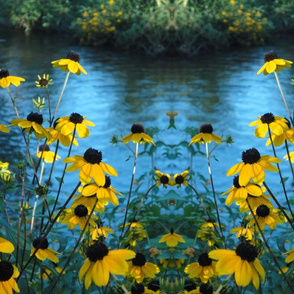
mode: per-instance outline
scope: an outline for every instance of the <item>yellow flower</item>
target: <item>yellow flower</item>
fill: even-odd
[[[132,250],[122,249],[114,250],[110,251],[105,244],[98,242],[88,247],[86,254],[87,258],[85,261],[79,272],[79,280],[81,281],[85,275],[85,288],[88,289],[93,282],[99,287],[108,285],[110,274],[126,276],[128,272],[128,264],[126,260],[134,258],[136,254]]]
[[[112,234],[115,232],[110,228],[102,226],[96,224],[95,226],[91,228],[90,233],[92,236],[92,240],[100,239],[98,238],[102,236],[104,237],[102,238],[106,238],[108,237],[108,233]]]
[[[128,262],[129,268],[129,275],[134,278],[134,280],[138,283],[142,283],[145,277],[146,278],[155,278],[157,273],[160,271],[157,265],[153,264],[154,263],[146,262],[145,256],[141,253],[137,253],[135,257],[130,261]]]
[[[7,70],[0,69],[0,86],[3,88],[7,88],[12,84],[17,87],[19,86],[21,82],[26,81],[23,78],[14,76],[10,76],[9,71]]]
[[[74,51],[71,51],[66,57],[66,59],[62,59],[54,61],[51,62],[55,68],[60,68],[61,70],[66,72],[69,71],[77,75],[79,75],[82,73],[81,72],[87,75],[87,73],[81,65],[79,64],[80,60],[80,54]]]
[[[7,126],[0,124],[0,132],[9,133],[10,131],[7,127]]]
[[[22,128],[27,132],[29,132],[33,131],[35,135],[38,139],[42,139],[46,137],[49,140],[50,136],[48,132],[42,127],[43,119],[43,118],[42,114],[36,113],[31,112],[27,117],[27,119],[15,119],[11,120],[12,126],[18,126]]]
[[[19,275],[19,272],[16,266],[7,261],[0,260],[0,293],[7,294],[11,294],[15,291],[20,293],[20,290],[15,280]]]
[[[215,264],[217,263],[210,258],[209,257],[207,253],[202,253],[199,257],[197,262],[192,263],[186,266],[184,272],[190,276],[188,276],[190,279],[195,278],[200,278],[202,283],[206,283],[211,280],[212,277],[216,275],[215,270]]]
[[[260,119],[250,123],[249,126],[256,126],[257,124],[257,128],[255,130],[255,136],[259,138],[264,138],[270,128],[271,133],[276,135],[279,136],[289,129],[288,124],[287,126],[288,121],[284,118],[283,117],[275,116],[271,113],[267,113],[262,116],[258,117]]]
[[[191,142],[189,143],[189,147],[191,144],[198,143],[210,143],[214,140],[217,144],[221,144],[221,140],[225,140],[223,138],[214,134],[213,133],[213,128],[211,124],[202,124],[200,127],[199,132],[200,133],[191,138]]]
[[[258,184],[263,182],[265,178],[265,174],[264,169],[270,171],[278,172],[278,168],[272,165],[271,162],[276,163],[282,162],[281,160],[275,157],[271,157],[267,155],[261,156],[256,148],[252,148],[242,152],[242,162],[237,164],[230,168],[227,172],[227,176],[235,175],[240,171],[239,178],[239,184],[242,186],[246,186],[249,182],[251,178],[256,184]]]
[[[145,135],[145,130],[143,125],[141,124],[133,124],[131,128],[131,133],[126,136],[120,139],[124,142],[121,143],[125,144],[132,140],[132,142],[137,143],[150,143],[154,145],[153,140],[151,137],[146,134]]]
[[[84,205],[81,204],[75,207],[73,205],[71,208],[67,209],[64,210],[65,214],[65,216],[61,218],[61,224],[63,224],[67,223],[70,230],[74,229],[78,224],[80,226],[78,227],[82,230],[84,229],[90,215],[91,211],[90,209],[89,209]],[[89,226],[90,224],[93,228],[95,225],[95,221],[93,220],[98,218],[94,215],[92,215],[88,223]]]
[[[56,124],[55,129],[61,133],[62,135],[67,136],[75,130],[77,130],[76,131],[80,138],[84,138],[89,137],[90,133],[87,126],[95,126],[95,124],[90,121],[84,119],[87,117],[81,115],[77,113],[73,113],[69,116],[62,117],[57,120],[56,119]]]
[[[39,259],[43,261],[47,259],[47,258],[53,262],[56,263],[60,262],[59,261],[58,257],[55,255],[60,253],[49,248],[48,249],[49,244],[47,238],[38,237],[40,238],[36,238],[33,242],[33,246],[31,249],[30,257],[31,256],[34,254],[35,250],[36,251],[35,256]],[[36,250],[38,248],[39,248],[37,251]]]
[[[260,69],[257,73],[258,74],[260,74],[262,71],[264,75],[265,75],[269,74],[275,71],[281,71],[285,68],[289,68],[293,62],[287,60],[281,59],[279,59],[274,51],[267,52],[269,53],[264,54],[264,61],[265,63]]]
[[[271,140],[270,137],[266,143],[266,146],[269,146],[272,142],[273,141],[274,146],[280,146],[287,140],[293,144],[294,144],[294,127],[290,127],[290,123],[286,118],[287,122],[287,127],[283,132],[281,135],[272,134],[271,136]]]
[[[60,156],[51,151],[50,150],[49,146],[46,144],[44,144],[39,147],[39,152],[35,155],[39,158],[43,158],[45,162],[50,163],[51,163],[55,160],[61,159],[60,158]]]
[[[289,263],[293,261],[294,259],[294,248],[282,254],[287,255],[289,254],[285,260],[286,263]]]
[[[172,181],[170,181],[169,185],[172,186],[176,185],[178,189],[181,185],[184,185],[186,188],[188,185],[188,170],[185,170],[185,171],[179,174],[175,174]]]
[[[170,180],[170,176],[169,174],[165,174],[161,172],[158,170],[155,171],[155,172],[157,176],[156,177],[157,183],[156,181],[156,186],[158,186],[158,187],[162,184],[166,189],[167,187],[171,182]]]
[[[93,208],[94,204],[96,203],[96,208],[95,206],[95,211],[99,212],[103,212],[104,210],[104,204],[100,201],[96,202],[97,197],[95,196],[97,195],[86,196],[86,197],[81,194],[77,194],[79,195],[76,195],[72,198],[76,198],[72,204],[72,206],[76,207],[76,206],[80,205],[84,205],[85,206],[90,210]],[[83,188],[79,188],[79,192],[81,189]]]
[[[159,243],[167,242],[166,243],[166,245],[169,247],[174,247],[178,245],[178,241],[179,242],[185,243],[185,241],[181,235],[174,233],[174,232],[173,228],[171,228],[170,233],[163,235],[159,241]]]
[[[243,242],[238,245],[235,251],[224,249],[213,250],[209,254],[210,258],[218,260],[215,267],[216,271],[219,276],[234,274],[235,280],[238,286],[246,287],[251,281],[257,290],[260,285],[259,275],[264,282],[265,278],[265,272],[262,266],[257,258],[258,252],[256,247],[246,242]]]
[[[180,269],[183,263],[184,263],[184,259],[183,258],[179,259],[173,259],[175,258],[167,259],[160,258],[160,263],[162,264],[163,268],[167,268],[169,267],[171,268],[175,267],[179,269],[179,267]]]
[[[254,234],[254,230],[253,228],[248,226],[248,224],[244,227],[240,227],[242,226],[234,228],[229,232],[232,233],[237,233],[236,236],[238,238],[242,237],[241,236],[245,237],[246,240],[252,240],[252,235]]]
[[[175,117],[176,116],[178,115],[178,111],[176,111],[172,113],[168,111],[166,111],[166,115],[170,117],[170,118],[172,121]]]
[[[254,212],[255,217],[254,219],[251,213],[247,218],[248,219],[252,218],[249,222],[249,227],[253,226],[254,223],[255,225],[255,218],[261,230],[263,230],[267,224],[273,231],[276,227],[277,223],[282,225],[283,221],[279,216],[272,208],[262,204],[256,208]]]
[[[12,253],[14,250],[14,245],[9,241],[1,237],[0,238],[0,252],[5,253]]]
[[[8,162],[4,162],[4,164],[1,160],[0,163],[0,177],[3,181],[7,182],[5,181],[10,181],[11,177],[11,173],[8,169],[9,164]]]
[[[122,194],[115,190],[111,185],[111,181],[110,177],[106,176],[105,177],[105,184],[102,186],[97,185],[95,182],[90,182],[86,185],[84,187],[82,190],[82,194],[86,197],[89,196],[96,195],[98,199],[103,205],[107,205],[109,200],[113,205],[117,205],[120,203],[119,202],[115,194],[122,195]]]
[[[42,79],[40,75],[38,75],[38,81],[35,81],[37,87],[48,88],[49,84],[53,83],[52,82],[52,79],[49,79],[49,74],[45,75],[47,74],[43,74],[43,75]]]
[[[96,150],[92,148],[88,148],[84,154],[84,156],[77,155],[73,157],[69,157],[63,160],[63,162],[68,163],[74,163],[65,170],[69,172],[80,170],[79,174],[79,178],[82,184],[84,185],[88,183],[93,179],[98,186],[104,186],[106,181],[104,172],[117,177],[117,173],[114,168],[107,164],[102,162],[102,152]]]
[[[250,209],[247,202],[248,200],[249,204],[253,210],[259,206],[263,204],[269,207],[273,207],[273,206],[271,202],[269,199],[271,199],[271,197],[265,194],[263,194],[257,197],[252,195],[248,194],[247,201],[241,202],[243,203],[237,203],[235,204],[240,205],[240,212],[242,212],[242,213],[250,211]]]
[[[226,200],[225,204],[229,206],[230,205],[235,201],[239,204],[243,203],[247,198],[248,194],[255,196],[261,196],[265,189],[254,183],[250,182],[245,186],[240,186],[239,181],[239,176],[235,176],[233,182],[233,186],[227,191],[222,194],[223,195],[229,194]]]

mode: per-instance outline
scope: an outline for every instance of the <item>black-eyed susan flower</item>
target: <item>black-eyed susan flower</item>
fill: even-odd
[[[188,170],[185,170],[185,171],[179,174],[175,174],[172,181],[170,181],[170,186],[172,186],[176,185],[178,189],[181,185],[182,185],[186,187],[188,186],[188,172],[189,174]]]
[[[70,51],[67,55],[65,59],[62,59],[54,61],[51,62],[55,68],[60,68],[62,71],[67,72],[69,71],[77,75],[79,75],[82,73],[81,72],[87,75],[87,73],[84,69],[79,63],[81,58],[80,54],[74,51]]]
[[[97,212],[103,212],[105,203],[103,203],[100,201],[97,202],[97,204],[96,201],[97,197],[96,194],[89,196],[83,196],[82,194],[78,194],[73,197],[75,199],[72,204],[73,207],[75,207],[79,205],[83,205],[87,207],[89,210],[93,210],[92,209],[95,204],[96,203],[96,205],[95,210]],[[80,186],[79,191],[83,190],[82,189]]]
[[[25,81],[26,80],[20,77],[12,76],[11,77],[8,70],[0,69],[0,86],[3,88],[8,88],[10,85],[11,84],[17,87],[21,84],[20,83]]]
[[[184,259],[183,258],[177,259],[173,258],[167,259],[161,258],[159,259],[160,263],[161,265],[162,263],[163,268],[171,268],[175,267],[179,269],[179,267],[180,269],[183,263],[184,263]]]
[[[16,266],[15,266],[11,263],[7,261],[0,260],[0,293],[7,294],[12,294],[14,290],[15,291],[19,293],[21,291],[20,290],[15,280],[19,275],[19,272]]]
[[[102,152],[92,148],[88,148],[83,156],[78,155],[64,159],[63,162],[68,163],[74,163],[65,170],[69,172],[80,170],[79,174],[79,178],[82,184],[84,185],[88,183],[93,179],[98,186],[104,186],[106,181],[105,174],[106,173],[113,176],[117,176],[117,172],[114,168],[107,164],[102,162]]]
[[[192,289],[184,294],[213,294],[216,292],[213,289],[213,287],[207,283],[203,283],[199,286],[194,288],[196,290]]]
[[[4,181],[6,182],[10,181],[12,173],[11,172],[8,168],[9,167],[9,163],[8,162],[4,162],[0,161],[0,178]]]
[[[213,133],[213,128],[211,124],[208,124],[206,123],[201,125],[199,130],[199,134],[198,134],[191,138],[191,143],[190,141],[189,145],[196,143],[210,143],[214,140],[217,144],[221,144],[221,141],[224,140],[223,138]]]
[[[248,226],[248,224],[244,225],[246,226],[241,226],[234,228],[229,232],[232,233],[236,233],[236,237],[239,238],[243,237],[247,240],[252,240],[252,237],[254,233],[254,229],[253,228]]]
[[[178,245],[178,241],[179,242],[185,243],[185,241],[181,235],[174,233],[174,229],[172,228],[171,227],[170,233],[164,235],[160,238],[159,243],[167,242],[166,243],[166,245],[169,247],[174,247]]]
[[[260,285],[260,276],[263,281],[265,280],[265,272],[262,266],[257,258],[258,256],[258,251],[256,247],[246,242],[241,242],[235,250],[220,249],[209,252],[209,257],[217,260],[216,266],[215,268],[218,276],[229,275],[234,273],[235,280],[237,285],[245,287],[251,282],[252,282],[255,288],[258,289]]]
[[[115,194],[119,195],[123,195],[121,193],[114,189],[111,185],[111,180],[109,176],[105,176],[105,183],[103,186],[99,186],[94,182],[90,182],[83,187],[82,192],[82,193],[85,197],[90,196],[96,194],[97,197],[99,201],[101,201],[106,206],[109,200],[113,205],[117,205],[120,203],[119,202]]]
[[[6,125],[0,124],[0,132],[9,133],[10,131],[8,127]]]
[[[190,278],[200,278],[202,283],[207,283],[214,275],[215,277],[215,266],[216,262],[209,258],[208,253],[205,252],[200,255],[198,259],[198,262],[190,263],[192,264],[187,265],[184,271],[188,276]]]
[[[227,172],[227,176],[236,175],[239,171],[239,184],[242,186],[246,186],[249,182],[251,178],[255,183],[259,184],[263,182],[265,178],[265,174],[264,170],[276,172],[279,169],[270,163],[278,163],[282,161],[278,158],[265,155],[261,156],[259,152],[256,148],[252,148],[242,152],[242,162],[237,164],[230,168]]]
[[[89,130],[87,126],[94,126],[96,125],[92,122],[84,119],[88,117],[82,116],[81,115],[77,113],[73,113],[69,116],[67,116],[59,118],[56,122],[57,123],[55,129],[59,131],[62,135],[66,136],[73,132],[75,128],[77,133],[80,138],[85,138],[89,136],[90,134]]]
[[[155,171],[156,175],[156,186],[158,186],[163,185],[166,189],[167,187],[171,182],[170,178],[171,178],[169,174],[165,174],[161,172],[158,170]]]
[[[285,131],[289,129],[288,125],[287,124],[288,121],[284,118],[283,117],[275,116],[271,113],[267,113],[262,116],[258,117],[260,119],[250,123],[249,126],[257,126],[254,133],[256,137],[260,138],[264,138],[267,133],[269,129],[274,134],[278,136],[282,135]]]
[[[251,213],[247,218],[252,220],[249,221],[249,226],[252,226],[257,222],[261,230],[263,230],[267,224],[273,231],[275,229],[277,224],[282,224],[283,222],[278,213],[273,210],[272,208],[263,204],[259,206],[254,210],[253,210],[255,217],[256,218],[254,218]]]
[[[49,145],[45,144],[39,146],[39,152],[35,155],[39,158],[41,158],[47,163],[51,163],[55,160],[61,159],[60,158],[60,156],[56,154],[55,153],[55,152],[50,151],[50,149]]]
[[[149,262],[147,262],[145,257],[142,253],[138,252],[135,257],[130,261],[128,262],[129,268],[129,275],[138,283],[143,283],[141,282],[146,278],[155,278],[157,273],[160,271],[157,265]]]
[[[65,216],[62,218],[61,223],[63,224],[67,223],[70,230],[74,229],[77,226],[77,224],[82,231],[84,229],[89,217],[91,213],[91,210],[89,209],[84,205],[77,205],[79,206],[69,208],[64,210]],[[94,215],[91,215],[91,217],[88,223],[88,225],[92,226],[92,227],[96,225],[94,220],[98,218]]]
[[[92,240],[95,240],[101,238],[99,237],[107,238],[109,233],[112,234],[115,232],[110,228],[95,224],[95,226],[90,229],[90,233],[92,236]]]
[[[294,261],[294,248],[288,251],[283,253],[284,255],[288,255],[285,260],[286,263],[292,263],[290,262]]]
[[[33,131],[35,135],[38,139],[42,139],[46,137],[49,140],[50,136],[48,132],[44,129],[42,125],[43,121],[43,115],[39,113],[35,113],[31,112],[27,117],[27,119],[15,119],[11,120],[12,126],[18,126],[22,128],[27,132],[29,133]]]
[[[128,246],[135,247],[137,246],[137,242],[147,238],[147,234],[145,229],[144,228],[143,224],[142,224],[135,219],[134,218],[127,223],[126,222],[125,228],[130,227],[124,241]]]
[[[270,200],[271,199],[272,199],[271,197],[263,193],[261,196],[254,196],[250,194],[248,194],[247,201],[241,203],[237,203],[239,206],[240,204],[240,212],[242,212],[242,213],[250,211],[248,204],[248,202],[250,206],[254,211],[258,206],[263,205],[265,205],[269,207],[273,207],[273,205]]]
[[[49,74],[43,74],[43,75],[42,79],[40,75],[38,75],[38,81],[34,82],[36,83],[36,87],[48,88],[48,86],[52,83],[52,79],[49,78]]]
[[[136,256],[135,252],[127,249],[122,249],[114,250],[110,251],[105,244],[100,242],[97,242],[87,248],[86,254],[87,258],[84,263],[79,272],[79,280],[81,281],[85,275],[85,288],[88,289],[93,281],[98,287],[103,286],[108,285],[110,273],[117,275],[127,276],[128,272],[128,264],[126,260],[132,259]]]
[[[130,140],[131,141],[135,143],[150,143],[154,145],[155,145],[152,138],[149,135],[145,134],[145,129],[143,125],[138,123],[134,124],[133,124],[131,128],[131,133],[121,138],[123,144],[127,144]]]
[[[46,131],[50,134],[50,138],[51,139],[47,140],[47,144],[50,145],[56,141],[58,140],[63,146],[69,146],[71,143],[72,141],[73,145],[78,146],[78,143],[76,139],[74,138],[73,140],[73,134],[71,133],[67,134],[69,135],[64,135],[60,132],[62,131],[56,129],[58,119],[56,119],[53,125],[53,127],[46,128]]]
[[[222,194],[223,195],[229,194],[226,200],[225,204],[229,206],[230,205],[235,201],[239,204],[244,202],[247,198],[248,194],[250,194],[256,196],[260,196],[265,190],[265,188],[258,185],[254,183],[250,182],[245,186],[240,186],[239,181],[239,176],[235,176],[233,182],[233,186],[227,191]]]
[[[0,237],[0,252],[5,253],[12,253],[14,250],[14,245],[9,241],[4,238]]]
[[[278,71],[282,71],[284,68],[288,68],[291,67],[292,62],[287,60],[281,59],[279,59],[277,55],[274,51],[271,51],[264,54],[264,61],[265,63],[260,69],[257,73],[258,74],[260,74],[262,71],[264,75],[267,75],[275,71],[280,72]]]
[[[30,255],[32,256],[36,250],[35,256],[39,259],[43,261],[47,259],[48,259],[55,263],[58,263],[59,261],[58,257],[55,255],[60,253],[52,249],[48,248],[49,244],[47,238],[41,237],[34,239],[33,244],[33,248],[32,246]],[[39,249],[36,251],[37,247]]]

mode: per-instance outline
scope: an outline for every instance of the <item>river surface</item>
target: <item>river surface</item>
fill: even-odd
[[[71,115],[74,111],[86,117],[97,125],[90,128],[90,137],[86,139],[79,139],[79,146],[73,148],[71,155],[81,155],[90,147],[103,151],[103,161],[116,168],[119,177],[112,179],[112,184],[118,191],[127,191],[130,182],[133,162],[132,157],[129,161],[130,150],[120,143],[116,148],[109,142],[113,133],[120,137],[128,134],[133,123],[141,123],[146,127],[157,127],[162,130],[167,128],[169,121],[166,111],[180,113],[175,118],[177,130],[162,131],[154,140],[162,140],[168,144],[176,145],[185,139],[189,143],[191,136],[182,131],[187,127],[199,128],[202,123],[211,123],[217,135],[233,134],[234,144],[228,147],[224,143],[215,149],[213,153],[217,160],[211,159],[215,188],[222,193],[232,186],[232,178],[225,177],[226,171],[233,165],[241,161],[241,151],[254,147],[258,149],[262,155],[267,154],[272,155],[271,147],[265,147],[266,139],[254,138],[254,128],[247,126],[252,121],[269,111],[278,116],[288,116],[273,74],[267,76],[255,74],[263,64],[263,54],[273,49],[281,58],[293,60],[294,44],[290,42],[277,42],[275,46],[267,46],[251,48],[240,48],[234,51],[202,55],[193,58],[181,57],[150,57],[140,53],[127,53],[109,52],[98,49],[73,45],[70,39],[39,34],[27,36],[19,33],[0,32],[0,68],[9,70],[10,75],[22,77],[27,81],[17,88],[10,87],[13,94],[18,97],[16,104],[21,118],[25,118],[33,109],[32,98],[45,97],[45,90],[34,87],[38,75],[49,74],[54,83],[50,89],[52,106],[56,105],[65,77],[65,73],[52,67],[51,61],[64,58],[71,49],[81,54],[81,64],[89,74],[78,76],[71,74],[56,117]],[[0,133],[0,160],[12,162],[22,157],[25,149],[19,129],[14,128],[11,136]],[[180,173],[191,166],[189,153],[182,148],[183,153],[175,159],[168,159],[162,154],[167,150],[158,148],[154,157],[154,167],[171,174]],[[6,89],[0,89],[0,112],[2,124],[9,124],[10,120],[16,117]],[[279,75],[284,93],[292,112],[294,87],[290,80],[294,77],[293,68],[283,70]],[[209,178],[205,157],[198,156],[193,159],[193,171]],[[152,170],[149,156],[143,156],[138,159],[137,178],[142,174]],[[268,184],[277,194],[281,190],[278,175],[273,176],[267,173]],[[65,177],[65,183],[75,185],[79,179],[76,172]],[[285,172],[285,176],[289,176],[288,162],[282,162],[281,167]],[[60,160],[56,165],[59,178],[63,166]],[[277,151],[280,158],[286,154],[285,148],[281,147]],[[67,150],[61,147],[59,153],[64,159]],[[205,153],[205,146],[201,145],[201,150]],[[42,112],[47,115],[46,107]],[[143,150],[142,144],[139,151]]]

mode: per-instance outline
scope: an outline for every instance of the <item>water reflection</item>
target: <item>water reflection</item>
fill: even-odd
[[[9,69],[11,74],[26,78],[26,82],[20,88],[13,88],[13,93],[18,97],[17,104],[21,118],[25,117],[32,109],[32,98],[42,97],[46,94],[34,86],[38,74],[48,73],[53,80],[54,85],[51,90],[52,105],[56,104],[65,76],[63,72],[52,68],[50,62],[65,57],[69,50],[75,50],[82,55],[81,63],[89,75],[71,76],[57,116],[62,116],[77,112],[88,117],[95,125],[88,140],[79,140],[79,147],[73,149],[73,154],[82,154],[89,146],[103,151],[105,161],[118,169],[119,177],[113,180],[115,186],[122,190],[127,189],[130,177],[132,161],[125,161],[129,154],[128,149],[123,146],[113,147],[110,142],[111,135],[115,133],[119,136],[129,133],[132,123],[141,122],[147,127],[156,126],[162,128],[168,125],[168,118],[165,114],[166,110],[180,112],[175,122],[180,130],[188,126],[198,127],[204,122],[210,122],[214,127],[216,133],[220,135],[231,133],[235,139],[235,144],[229,147],[219,146],[215,153],[219,161],[212,162],[216,180],[216,188],[225,191],[231,184],[232,179],[224,177],[226,170],[241,159],[241,151],[256,146],[262,154],[271,154],[271,150],[265,147],[265,141],[253,137],[253,129],[247,125],[257,117],[271,111],[276,115],[287,116],[287,114],[273,76],[255,76],[263,62],[262,57],[265,52],[275,49],[280,57],[291,60],[292,45],[288,44],[275,48],[256,48],[212,55],[199,56],[193,59],[163,57],[153,58],[132,54],[121,54],[99,51],[93,48],[86,48],[72,45],[69,39],[52,36],[27,36],[20,34],[10,34],[3,32],[0,35],[0,50],[5,53],[0,55],[0,67]],[[21,138],[9,137],[9,144],[5,141],[9,136],[1,135],[1,158],[8,158],[11,162],[22,145]],[[178,162],[167,161],[161,155],[161,151],[156,155],[157,161],[156,166],[167,172],[172,163],[176,172],[181,172],[190,165],[189,156],[185,156]],[[0,104],[1,122],[8,124],[11,118],[15,117],[6,89],[1,89]],[[293,90],[291,84],[292,68],[279,74],[286,97],[291,98]],[[190,136],[177,132],[171,132],[164,138],[176,144],[183,140],[190,140]],[[149,170],[150,162],[143,159],[138,162],[138,170]],[[195,159],[195,168],[206,175],[202,159]],[[279,180],[275,178],[273,182],[278,185]],[[289,108],[293,108],[291,100]],[[15,128],[12,133],[18,133]],[[281,156],[285,153],[282,149]]]

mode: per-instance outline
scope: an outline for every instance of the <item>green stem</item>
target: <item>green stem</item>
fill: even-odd
[[[125,212],[123,224],[121,234],[122,237],[124,232],[127,217],[130,201],[132,190],[134,179],[136,168],[137,161],[138,155],[138,147],[139,143],[136,143],[136,147],[134,157],[134,162],[132,176],[130,186],[127,202],[126,210]]]
[[[19,115],[17,108],[15,104],[15,101],[9,88],[8,86],[7,89],[7,90],[9,94],[11,100],[16,114],[18,119],[20,118]]]

